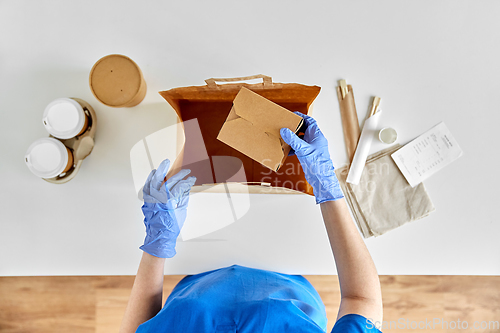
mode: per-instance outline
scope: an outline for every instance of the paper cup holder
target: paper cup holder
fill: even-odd
[[[85,132],[75,137],[68,139],[58,139],[70,150],[73,155],[73,166],[66,172],[52,178],[43,178],[45,181],[56,184],[62,184],[67,182],[74,178],[78,172],[84,159],[90,154],[94,146],[94,140],[96,128],[97,117],[92,107],[86,102],[77,98],[71,98],[76,101],[82,106],[85,113],[88,117],[89,124]],[[54,137],[51,134],[50,137]]]

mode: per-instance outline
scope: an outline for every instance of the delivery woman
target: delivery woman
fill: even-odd
[[[166,159],[149,176],[143,189],[144,203],[142,207],[147,233],[144,244],[140,248],[144,251],[119,333],[138,332],[199,332],[239,333],[272,332],[326,332],[326,318],[325,307],[313,286],[303,277],[249,268],[236,265],[195,275],[187,276],[174,288],[162,308],[162,292],[165,260],[175,255],[176,240],[185,220],[190,190],[195,182],[195,177],[184,178],[189,174],[190,170],[182,170],[163,183],[170,162]],[[331,332],[380,332],[373,323],[382,322],[382,302],[380,284],[376,269],[369,253],[351,218],[329,154],[327,141],[313,118],[296,112],[305,119],[307,128],[303,140],[288,129],[281,129],[281,135],[284,141],[291,146],[299,160],[321,210],[335,260],[340,283],[341,301],[336,322]]]

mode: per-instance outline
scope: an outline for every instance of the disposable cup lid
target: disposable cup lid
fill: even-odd
[[[95,63],[90,74],[90,86],[93,93],[97,99],[106,105],[114,107],[124,106],[140,93],[142,78],[142,72],[136,63],[131,59],[125,56],[117,54],[112,54],[102,58]]]
[[[53,138],[42,138],[32,143],[27,150],[25,157],[25,162],[32,173],[41,178],[52,178],[62,173],[67,165],[68,161],[68,152],[66,146],[58,140]]]
[[[85,123],[85,114],[81,104],[70,98],[60,98],[51,102],[45,109],[43,116],[43,123],[48,132],[54,136],[61,139],[67,139],[75,137],[79,133],[80,133]]]

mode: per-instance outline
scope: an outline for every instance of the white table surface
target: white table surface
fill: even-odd
[[[381,124],[394,127],[399,133],[398,143],[404,144],[443,120],[464,149],[464,156],[424,182],[437,210],[428,217],[366,241],[380,274],[500,274],[500,224],[497,216],[500,161],[496,146],[500,87],[500,2],[496,1],[256,1],[26,1],[0,0],[0,124],[1,146],[0,275],[108,275],[135,274],[142,252],[138,249],[144,238],[143,218],[132,175],[130,152],[135,143],[175,122],[175,113],[157,92],[176,87],[203,85],[206,78],[243,76],[260,73],[272,76],[275,82],[294,82],[323,87],[312,110],[330,143],[330,152],[337,168],[347,163],[335,86],[342,77],[353,85],[360,123],[366,114],[372,95],[381,96],[384,116]],[[165,274],[194,273],[234,264],[291,273],[312,274],[336,274],[335,267],[318,206],[310,196],[251,195],[249,212],[232,225],[198,239],[178,242],[176,258],[167,260]],[[96,145],[75,179],[64,185],[52,185],[31,174],[23,160],[27,147],[36,139],[47,136],[40,119],[47,103],[59,97],[78,97],[92,104],[98,116]],[[101,104],[91,94],[88,83],[89,70],[100,57],[113,53],[126,54],[139,64],[149,87],[145,100],[135,108],[112,109]],[[190,207],[192,218],[200,218],[211,208],[199,203]],[[372,153],[387,147],[380,143],[372,145]]]

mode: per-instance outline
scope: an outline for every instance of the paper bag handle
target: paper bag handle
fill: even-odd
[[[214,78],[206,79],[205,81],[209,87],[216,88],[217,86],[216,82],[229,82],[242,81],[255,79],[262,78],[263,80],[263,84],[266,88],[267,87],[272,85],[272,77],[266,76],[267,75],[257,74],[259,75],[254,75],[245,77],[225,78]]]

